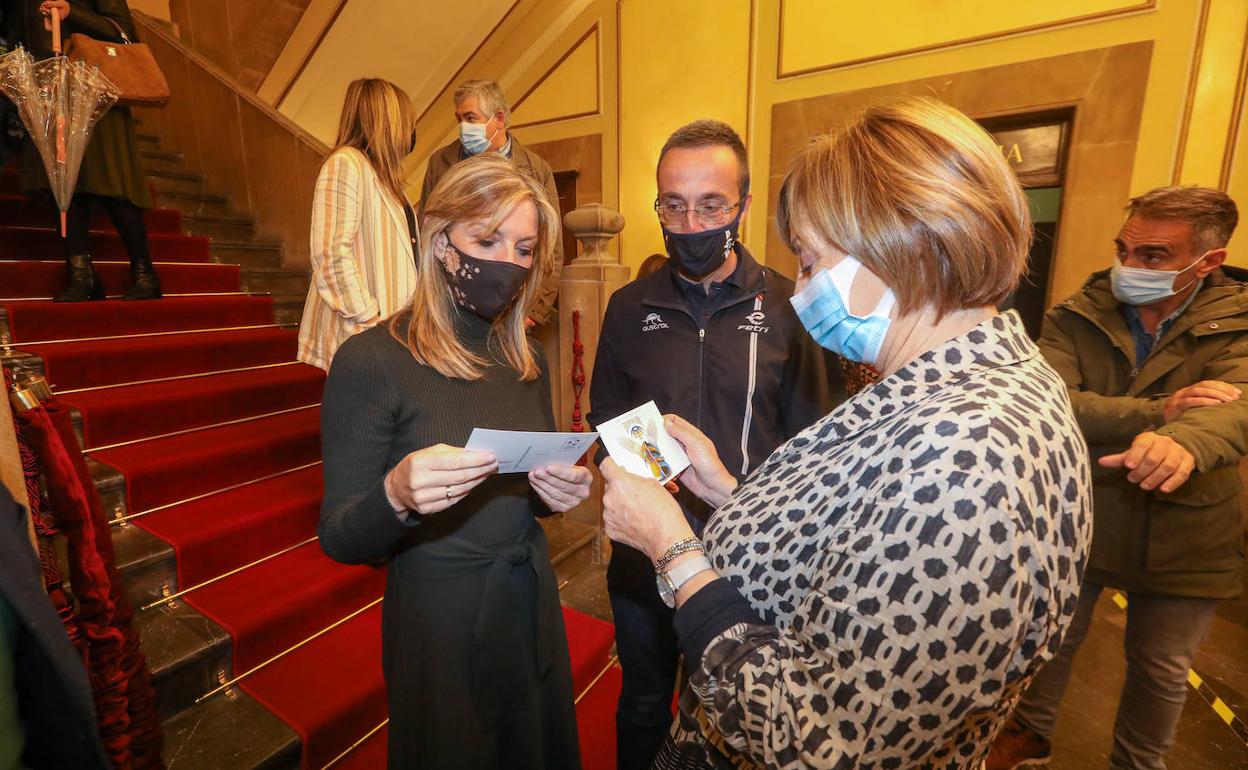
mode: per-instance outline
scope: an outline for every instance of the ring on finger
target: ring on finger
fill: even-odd
[[[452,498],[451,486],[447,485],[445,489],[445,496],[448,501]]]

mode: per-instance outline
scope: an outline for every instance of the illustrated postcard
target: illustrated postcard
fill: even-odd
[[[660,483],[665,483],[678,475],[690,465],[689,460],[680,444],[668,434],[663,425],[663,421],[655,403],[650,401],[598,426],[597,429],[603,443],[616,463],[622,468],[636,475],[657,479]]]

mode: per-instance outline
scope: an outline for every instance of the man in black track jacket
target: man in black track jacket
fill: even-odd
[[[676,413],[701,429],[714,443],[724,464],[741,480],[782,443],[826,414],[833,407],[824,352],[803,328],[789,302],[795,284],[758,263],[737,240],[738,224],[749,206],[747,157],[742,141],[732,128],[718,121],[700,120],[683,127],[670,136],[659,157],[657,208],[670,259],[657,272],[619,289],[611,298],[605,315],[592,377],[589,422],[596,426],[652,399],[661,413]],[[671,610],[658,597],[653,566],[642,553],[616,542],[607,575],[624,682],[617,714],[618,770],[648,769],[669,729],[678,655]],[[691,494],[682,491],[677,496],[695,532],[700,534],[711,511]]]

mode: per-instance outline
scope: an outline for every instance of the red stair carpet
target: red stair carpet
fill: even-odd
[[[321,497],[319,408],[324,373],[295,361],[296,331],[274,325],[271,299],[241,292],[239,266],[212,264],[208,240],[181,234],[178,212],[158,209],[147,213],[152,246],[167,296],[161,301],[129,303],[116,299],[61,305],[49,301],[62,287],[63,269],[53,211],[16,193],[12,171],[0,172],[0,301],[15,347],[42,357],[48,378],[62,399],[78,409],[87,454],[124,475],[128,508],[134,524],[173,545],[180,590],[192,589],[184,599],[232,634],[233,676],[244,675],[239,685],[303,737],[303,767],[375,768],[384,766],[386,705],[380,663],[380,606],[384,569],[341,565],[326,558],[314,538]],[[586,770],[614,768],[614,705],[619,675],[609,664],[612,626],[565,609]],[[108,296],[117,297],[129,283],[126,254],[107,221],[93,222],[93,250]]]

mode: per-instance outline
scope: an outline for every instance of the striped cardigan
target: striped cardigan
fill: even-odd
[[[311,260],[311,281],[300,327],[298,359],[328,371],[335,351],[349,336],[373,326],[405,306],[416,286],[416,269],[413,246],[402,204],[385,190],[366,156],[355,148],[340,148],[329,155],[321,168],[315,187],[310,234]]]

